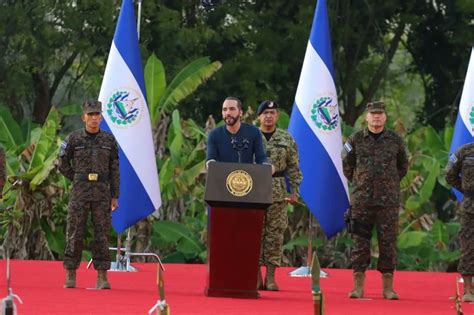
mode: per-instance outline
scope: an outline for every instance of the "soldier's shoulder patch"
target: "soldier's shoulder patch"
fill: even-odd
[[[69,143],[65,140],[63,141],[62,142],[60,146],[60,151],[59,155],[62,156],[64,156],[66,148],[67,148],[68,144]]]
[[[454,153],[449,156],[449,160],[454,163],[458,161],[458,159]]]
[[[348,154],[349,153],[353,150],[351,149],[353,149],[350,143],[348,142],[347,141],[344,145],[344,148]]]

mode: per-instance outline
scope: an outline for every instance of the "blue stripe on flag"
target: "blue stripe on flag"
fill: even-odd
[[[123,1],[114,36],[114,42],[123,59],[133,74],[146,100],[146,92],[143,72],[141,60],[139,52],[138,37],[136,25],[136,21],[134,12],[133,1],[131,0],[123,0]]]
[[[317,110],[312,109],[313,102],[322,97],[328,97],[328,102],[337,106],[337,94],[334,83],[334,73],[331,54],[329,26],[325,0],[318,0],[310,37],[292,112],[288,129],[295,139],[298,147],[301,168],[303,176],[303,180],[300,188],[301,196],[327,236],[331,237],[345,228],[344,215],[349,205],[347,189],[347,181],[342,172],[342,163],[340,155],[343,147],[340,126],[333,130],[321,130],[317,124],[313,126],[308,124],[316,120],[319,114]],[[340,119],[336,114],[333,118]],[[324,106],[329,104],[320,104]]]
[[[119,206],[116,210],[112,212],[112,224],[115,230],[120,233],[136,223],[143,218],[154,212],[149,210],[154,208],[153,204],[143,185],[131,164],[121,148],[119,148],[120,172],[120,191]],[[101,125],[101,129],[111,133],[109,126],[105,122]],[[133,210],[133,214],[129,212]]]
[[[311,44],[314,48],[320,57],[326,65],[332,76],[333,80],[335,79],[334,69],[333,65],[331,47],[329,43],[331,43],[329,24],[326,4],[326,0],[318,0],[310,36],[310,40]]]
[[[291,132],[298,146],[301,170],[303,175],[303,180],[300,187],[300,192],[306,204],[318,221],[318,222],[325,233],[329,238],[345,228],[343,213],[348,209],[348,202],[345,188],[337,171],[330,157],[316,136],[308,136],[314,133],[307,124],[296,104],[295,104],[292,111],[290,125]]]
[[[101,128],[114,134],[119,145],[120,171],[120,187],[119,208],[112,213],[112,223],[116,231],[120,233],[140,220],[153,213],[161,204],[158,179],[156,168],[156,159],[154,153],[151,125],[146,101],[145,87],[136,27],[133,4],[132,0],[123,0],[122,6],[106,68],[99,98],[103,102],[105,117],[101,124]],[[111,109],[105,110],[112,94],[118,90],[136,91],[132,104],[136,101],[144,106],[140,109],[142,118],[130,125],[115,125]],[[137,93],[140,88],[141,95]],[[145,99],[141,99],[142,95]]]

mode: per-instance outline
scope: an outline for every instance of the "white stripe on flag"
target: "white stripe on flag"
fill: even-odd
[[[308,125],[327,151],[344,185],[347,195],[349,194],[347,182],[343,173],[341,156],[342,144],[342,140],[340,122],[335,130],[328,134],[323,131],[319,130],[311,119],[311,108],[316,98],[322,95],[331,96],[333,100],[337,100],[337,95],[335,86],[331,74],[323,61],[315,51],[309,40],[302,69],[297,91],[295,98],[295,102]]]
[[[141,109],[141,118],[130,127],[119,127],[114,124],[109,116],[105,113],[104,118],[115,137],[121,148],[133,167],[151,200],[156,210],[161,206],[161,200],[159,186],[157,178],[157,172],[153,141],[151,133],[151,125],[146,102],[143,101]],[[105,107],[108,102],[108,99],[114,91],[122,87],[128,90],[132,88],[140,100],[146,100],[133,75],[117,49],[114,42],[112,42],[109,58],[104,76],[99,98]],[[131,137],[131,135],[138,136],[140,137]],[[130,132],[133,127],[133,134]],[[104,113],[107,109],[108,108],[104,108]]]

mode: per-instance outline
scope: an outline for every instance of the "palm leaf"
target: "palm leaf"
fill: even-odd
[[[57,151],[57,144],[56,139],[57,131],[59,124],[59,115],[57,110],[53,107],[50,111],[46,120],[40,132],[31,161],[29,166],[28,173],[38,170],[38,167],[42,166],[49,157],[50,159],[50,155]]]
[[[218,61],[212,62],[212,64],[207,56],[203,58],[200,58],[187,65],[184,69],[180,71],[169,85],[160,100],[157,110],[162,110],[169,113],[179,102],[187,97],[216,72],[221,68],[222,64]]]
[[[171,156],[174,161],[178,160],[181,155],[182,150],[184,142],[183,132],[182,130],[180,116],[179,111],[175,110],[174,110],[172,114],[172,127],[169,132],[173,132],[174,136],[170,146],[170,150]]]
[[[58,139],[57,139],[57,145],[54,150],[47,158],[31,180],[30,182],[30,186],[33,190],[43,182],[49,175],[52,169],[54,169],[55,163],[56,160],[59,153],[60,144],[60,140]]]
[[[156,120],[158,119],[158,115],[159,111],[157,107],[160,99],[165,91],[166,87],[166,79],[165,70],[163,64],[159,58],[153,53],[148,59],[145,68],[145,74],[144,72],[147,95],[148,104],[150,111],[150,116],[153,124],[156,124]]]
[[[0,106],[0,142],[5,143],[8,150],[15,148],[23,143],[24,141],[20,127],[13,118],[10,112],[6,107]]]
[[[161,235],[166,241],[171,242],[177,242],[179,247],[187,253],[193,252],[197,255],[203,250],[203,246],[196,238],[192,236],[190,230],[185,226],[179,223],[170,221],[155,221],[153,227],[154,232]]]

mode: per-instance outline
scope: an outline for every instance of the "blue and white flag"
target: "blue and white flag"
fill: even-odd
[[[347,181],[343,173],[341,155],[342,145],[341,126],[332,60],[328,18],[325,0],[318,0],[309,41],[307,48],[290,120],[289,131],[294,137],[298,147],[300,162],[303,178],[300,189],[303,200],[316,218],[325,233],[329,238],[345,228],[343,213],[348,209],[349,203]]]
[[[138,37],[132,0],[123,0],[123,1],[105,71],[99,97],[103,107],[103,120],[101,128],[113,133],[120,147],[119,153],[120,163],[120,187],[119,208],[112,213],[112,223],[116,231],[120,233],[140,220],[148,216],[161,206],[161,201],[151,125],[147,103],[143,71],[138,42]]]
[[[450,150],[450,155],[454,153],[461,146],[470,142],[474,141],[474,50],[473,48],[471,55],[461,97],[459,108]],[[458,200],[462,200],[462,194],[457,190],[453,188],[454,191]]]

